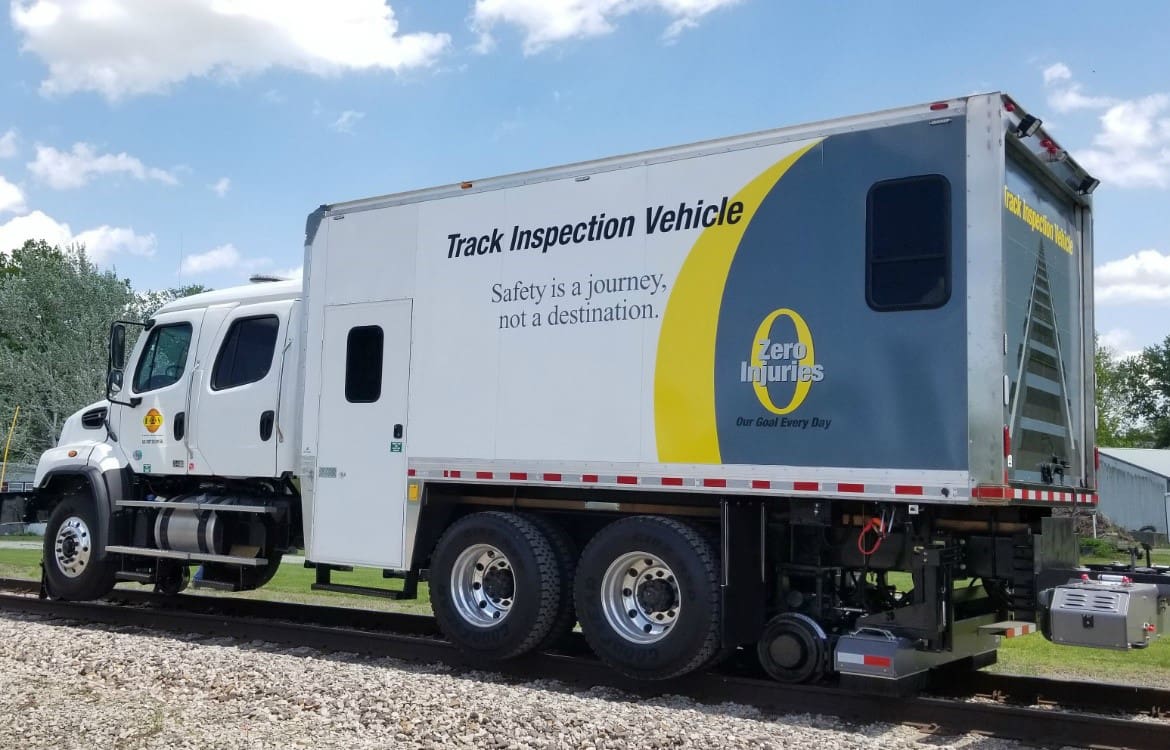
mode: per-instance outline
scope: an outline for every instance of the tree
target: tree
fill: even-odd
[[[1101,344],[1095,335],[1095,361],[1096,391],[1095,398],[1097,415],[1096,434],[1096,441],[1099,446],[1121,447],[1129,445],[1123,436],[1128,430],[1127,405],[1122,385],[1120,366],[1113,351]]]
[[[11,415],[19,403],[22,417],[13,438],[11,460],[33,460],[55,441],[66,416],[103,395],[106,366],[107,334],[110,322],[123,314],[134,298],[128,280],[118,278],[113,272],[97,270],[80,247],[61,249],[40,241],[28,241],[7,260],[0,276],[0,415]]]
[[[1130,416],[1144,427],[1149,436],[1147,447],[1170,448],[1170,334],[1161,344],[1145,347],[1139,355],[1123,362],[1120,367],[1121,390]]]

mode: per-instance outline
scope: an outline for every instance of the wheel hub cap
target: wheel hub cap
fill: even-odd
[[[465,549],[457,559],[451,573],[450,590],[455,608],[460,616],[470,624],[479,627],[489,627],[503,620],[509,613],[514,600],[515,580],[510,560],[497,548],[486,544],[476,544]]]
[[[91,539],[90,532],[85,522],[77,516],[71,516],[64,521],[58,529],[54,543],[54,561],[59,571],[68,578],[75,578],[81,575],[90,561],[91,553]]]
[[[681,597],[677,581],[672,570],[660,557],[643,552],[631,552],[618,557],[609,567],[603,577],[601,589],[601,603],[606,620],[616,633],[626,640],[636,643],[653,643],[665,637],[678,619],[681,609]]]

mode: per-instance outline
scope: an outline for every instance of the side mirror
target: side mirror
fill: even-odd
[[[110,349],[110,360],[111,370],[118,371],[123,369],[125,362],[125,351],[126,331],[125,326],[121,323],[116,323],[111,326]]]

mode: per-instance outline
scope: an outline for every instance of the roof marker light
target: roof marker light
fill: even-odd
[[[464,181],[460,183],[460,188],[463,189],[468,189],[472,187],[473,183],[469,181]]]
[[[929,107],[931,111],[938,111],[947,109],[949,105],[946,101],[941,101],[932,103]]]

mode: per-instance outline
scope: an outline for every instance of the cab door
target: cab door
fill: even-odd
[[[123,392],[130,398],[120,408],[117,435],[134,470],[146,474],[186,474],[188,470],[188,449],[187,418],[194,357],[205,310],[198,309],[159,315],[140,339],[129,385]]]
[[[288,348],[288,325],[292,299],[236,306],[222,318],[215,335],[206,335],[199,348],[199,364],[193,381],[190,425],[193,473],[229,477],[275,477],[278,444],[285,438],[277,422],[284,355]]]

